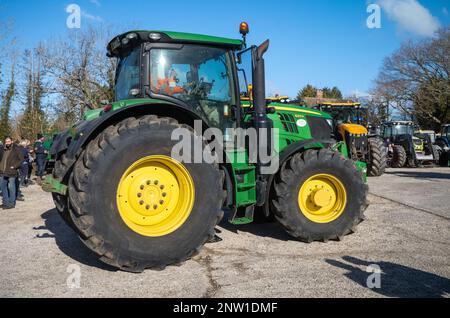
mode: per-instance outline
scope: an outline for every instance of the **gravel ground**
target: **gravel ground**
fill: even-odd
[[[200,255],[178,267],[170,267],[163,271],[146,271],[139,275],[114,270],[98,261],[61,220],[54,208],[51,195],[42,192],[37,185],[24,189],[26,202],[19,202],[16,209],[0,211],[0,230],[3,236],[0,242],[0,297],[251,297],[450,297],[450,168],[429,168],[424,169],[390,169],[382,178],[369,178],[371,206],[366,211],[367,220],[360,225],[357,232],[338,242],[304,244],[291,239],[277,223],[255,224],[239,227],[223,223],[218,227],[222,241],[206,245]],[[377,277],[366,271],[378,265],[382,273]],[[80,272],[79,288],[71,288],[75,275]],[[380,283],[379,288],[367,288],[368,277],[370,282]]]

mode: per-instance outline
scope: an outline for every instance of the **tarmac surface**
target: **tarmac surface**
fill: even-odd
[[[220,242],[205,245],[200,255],[178,267],[169,267],[163,271],[148,270],[139,275],[118,271],[97,260],[60,218],[55,209],[50,194],[42,192],[37,185],[23,189],[26,202],[18,202],[15,210],[0,210],[0,297],[236,297],[240,298],[269,297],[450,297],[450,168],[419,168],[415,169],[390,169],[380,178],[369,178],[371,204],[365,213],[367,218],[358,228],[357,232],[337,242],[305,244],[291,239],[277,223],[253,224],[239,227],[222,222],[218,228]]]

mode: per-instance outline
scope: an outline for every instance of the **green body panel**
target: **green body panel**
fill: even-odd
[[[108,112],[112,112],[118,110],[122,108],[130,107],[135,105],[146,104],[162,104],[160,103],[175,105],[167,102],[168,101],[163,101],[156,99],[147,98],[143,98],[141,99],[132,99],[113,102],[111,104],[112,108]],[[98,118],[105,114],[105,112],[102,107],[98,109],[90,110],[86,112],[84,116],[84,120],[90,121]]]
[[[364,162],[359,161],[355,161],[355,164],[358,171],[362,172],[364,180],[364,183],[367,183],[367,164]]]
[[[237,208],[250,206],[256,204],[256,166],[249,163],[248,154],[247,149],[240,149],[232,151],[227,151],[227,156],[233,168],[233,182],[235,191],[236,205]]]
[[[243,40],[232,39],[220,37],[204,35],[188,33],[177,32],[165,31],[159,31],[165,34],[174,40],[184,41],[189,42],[201,42],[219,44],[229,45],[239,47],[243,45]]]
[[[50,154],[50,150],[53,144],[53,136],[49,134],[45,134],[44,137],[44,141],[42,145],[43,145],[44,149],[48,151],[48,154],[46,159],[49,161],[53,159],[51,155]]]
[[[243,41],[238,39],[234,39],[214,36],[199,34],[180,32],[169,31],[155,30],[133,30],[124,34],[144,32],[153,33],[161,33],[166,35],[172,39],[181,42],[210,43],[208,44],[220,45],[233,46],[237,49],[240,49],[243,45]]]

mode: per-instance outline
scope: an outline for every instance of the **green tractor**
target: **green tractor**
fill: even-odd
[[[245,42],[248,26],[241,24],[244,41],[203,35],[156,31],[132,31],[115,37],[108,45],[108,56],[118,59],[115,86],[115,101],[101,109],[86,114],[86,119],[55,137],[51,153],[57,158],[53,174],[47,178],[44,188],[52,193],[57,210],[90,250],[97,254],[103,262],[126,271],[139,272],[148,268],[161,269],[172,264],[179,264],[198,253],[202,246],[215,237],[215,228],[226,212],[229,222],[240,225],[252,222],[254,213],[272,214],[291,236],[304,242],[338,240],[352,232],[363,219],[363,213],[368,204],[364,162],[356,164],[336,150],[328,115],[319,111],[278,104],[274,107],[266,107],[264,57],[269,45],[268,40],[259,46],[246,47]],[[228,147],[230,127],[255,132],[256,142],[245,142],[239,147]],[[241,107],[239,77],[252,80],[253,90],[250,108]],[[194,151],[194,161],[178,159],[178,154],[193,156],[189,147],[174,153],[180,142],[178,133],[183,134]],[[206,135],[210,127],[223,132],[223,141]],[[210,161],[205,158],[223,156],[226,160]],[[246,56],[251,63],[245,71],[243,65]],[[250,150],[255,143],[258,148],[257,157]],[[200,160],[195,159],[198,147]]]

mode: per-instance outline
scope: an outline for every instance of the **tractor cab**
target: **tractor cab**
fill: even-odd
[[[242,41],[200,36],[193,38],[189,42],[178,40],[182,37],[186,38],[187,34],[176,34],[169,32],[140,32],[128,32],[116,38],[108,45],[109,55],[119,58],[116,74],[115,97],[116,101],[149,97],[178,105],[182,108],[196,113],[209,127],[219,127],[223,129],[233,126],[233,119],[228,116],[232,107],[236,109],[239,102],[239,93],[236,86],[235,61],[234,52],[242,47]],[[213,41],[219,41],[220,45],[212,46],[208,44]]]
[[[315,107],[332,115],[335,125],[347,124],[351,124],[360,125],[366,127],[368,126],[367,117],[367,108],[363,107],[360,103],[348,102],[336,102],[338,103],[324,102],[326,103],[321,103]]]

